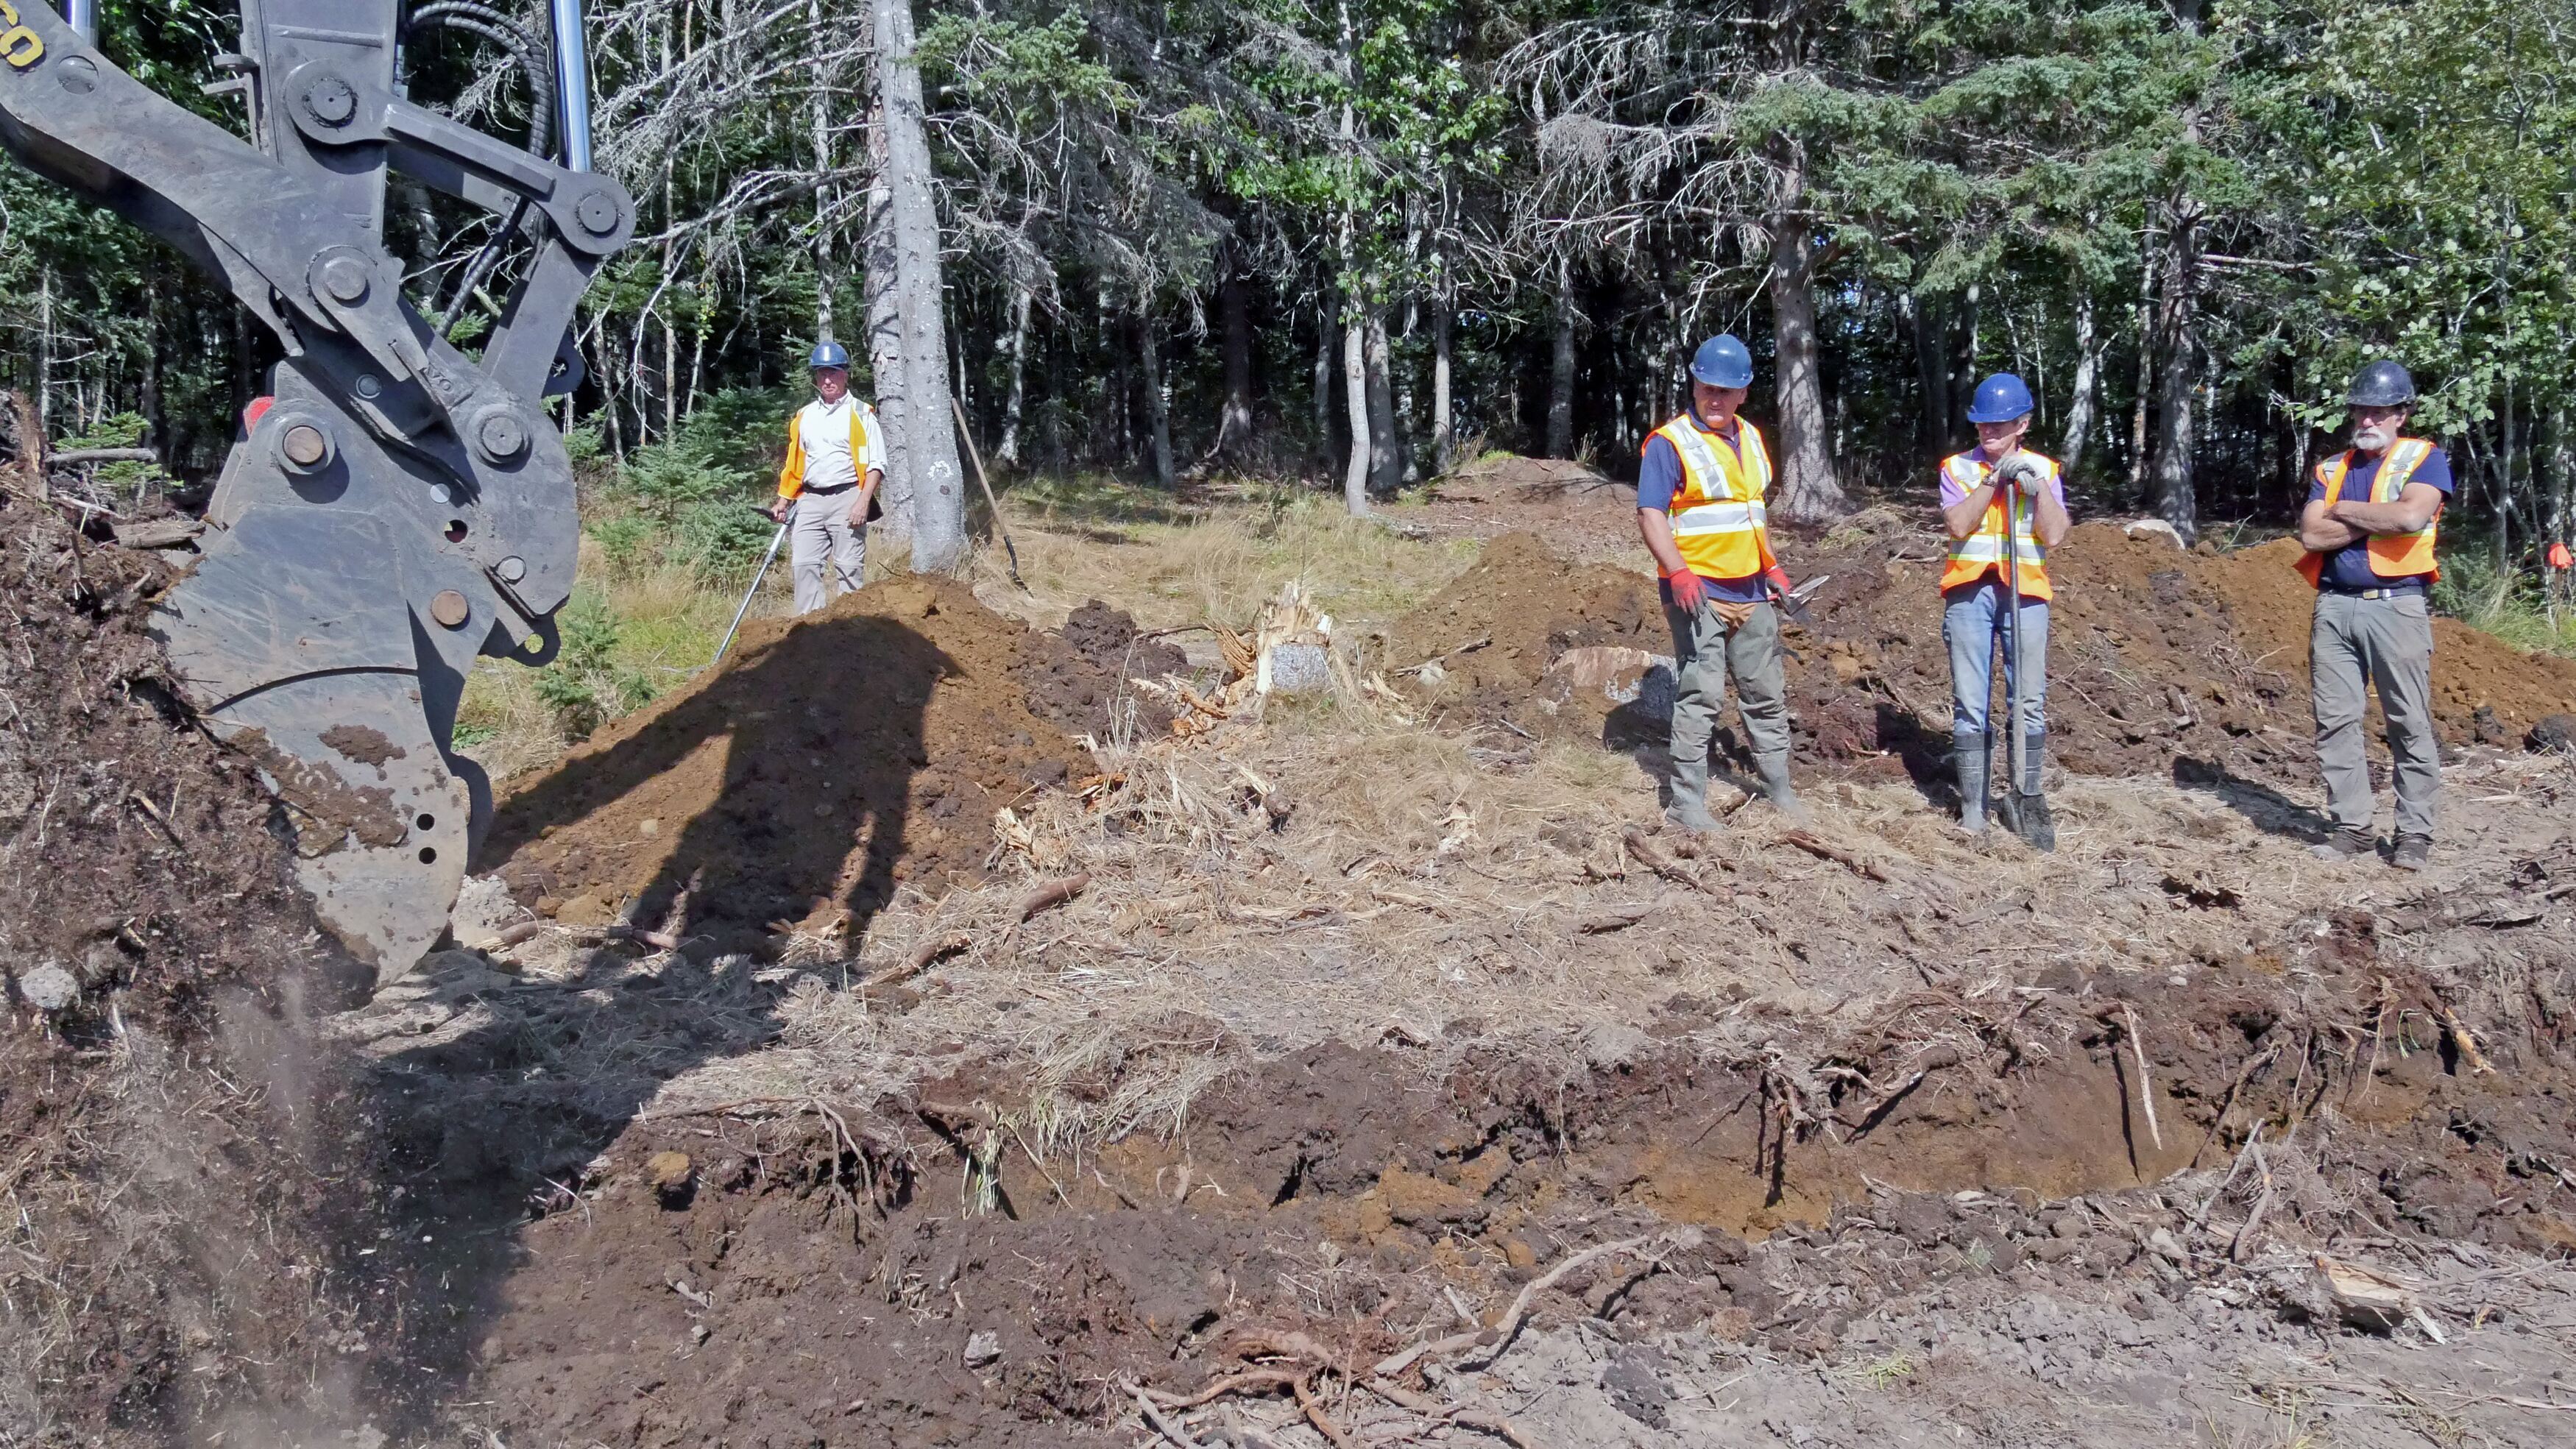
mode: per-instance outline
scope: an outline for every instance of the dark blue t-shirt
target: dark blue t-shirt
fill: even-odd
[[[1638,506],[1667,512],[1683,485],[1683,468],[1678,451],[1670,440],[1658,434],[1649,438],[1642,455],[1638,489]],[[1738,578],[1722,578],[1702,575],[1712,597],[1729,602],[1761,602],[1769,597],[1762,577],[1759,573]],[[1713,444],[1741,454],[1737,441],[1702,428]],[[1658,583],[1666,604],[1671,602],[1669,583]]]
[[[2326,556],[2319,578],[2319,588],[2353,592],[2404,584],[2406,580],[2383,577],[2372,570],[2366,537]],[[2339,495],[2342,500],[2368,500],[2382,459],[2355,454]],[[2445,453],[2435,446],[2407,480],[2439,489],[2447,502],[2455,487]],[[2324,500],[2324,484],[2312,477],[2308,503]]]

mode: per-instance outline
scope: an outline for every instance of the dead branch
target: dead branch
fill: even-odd
[[[1448,1422],[1490,1433],[1521,1449],[1535,1449],[1535,1443],[1506,1417],[1451,1403],[1444,1403],[1376,1378],[1362,1381],[1365,1387],[1394,1404],[1442,1422]]]
[[[1085,872],[1076,875],[1043,882],[1022,896],[1013,908],[1014,919],[1022,923],[1042,911],[1070,900],[1089,886],[1091,877]]]
[[[1306,1370],[1255,1368],[1217,1377],[1191,1394],[1185,1396],[1150,1390],[1139,1391],[1168,1409],[1179,1410],[1195,1408],[1231,1394],[1264,1392],[1291,1387],[1305,1375]]]
[[[1640,828],[1632,825],[1624,831],[1622,841],[1629,854],[1663,878],[1699,890],[1708,889],[1697,876],[1686,869],[1648,838]]]
[[[2139,1091],[2143,1112],[2154,1147],[2160,1152],[2164,1149],[2153,1099],[2154,1079],[2143,1050],[2142,1039],[2134,1011],[2127,1002],[2122,1002],[2121,1007],[2126,1033],[2132,1046],[2139,1073]]]
[[[91,463],[132,462],[159,463],[160,455],[156,449],[136,447],[102,447],[58,450],[50,454],[49,463],[58,465]]]
[[[1143,1389],[1131,1382],[1123,1386],[1138,1408],[1146,1424],[1178,1449],[1206,1449],[1203,1445],[1189,1437],[1185,1431],[1161,1412]]]
[[[1325,1414],[1320,1403],[1313,1394],[1305,1378],[1299,1377],[1291,1386],[1302,1410],[1309,1421],[1337,1449],[1359,1449],[1358,1442],[1342,1430]]]
[[[972,937],[962,930],[933,936],[922,942],[905,962],[870,980],[872,984],[894,984],[913,977],[934,964],[968,949],[972,944]]]
[[[1589,917],[1576,924],[1577,934],[1588,935],[1607,934],[1632,927],[1654,912],[1657,907],[1655,903],[1650,902],[1634,906],[1618,908]]]
[[[1779,843],[1788,845],[1824,859],[1841,864],[1870,880],[1884,884],[1894,884],[1893,878],[1884,868],[1854,853],[1830,844],[1805,831],[1794,830],[1784,832],[1777,838]]]
[[[2246,1221],[2231,1242],[2228,1254],[2231,1261],[2242,1264],[2251,1255],[2259,1231],[2275,1196],[2275,1181],[2259,1148],[2249,1143],[2249,1148],[2262,1182],[2261,1191]]]
[[[2441,1018],[2464,1059],[2468,1061],[2474,1074],[2495,1074],[2495,1069],[2484,1056],[2475,1039],[2448,1004],[2440,1004]]]

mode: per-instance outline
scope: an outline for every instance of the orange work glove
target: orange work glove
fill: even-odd
[[[1674,605],[1687,614],[1697,614],[1707,599],[1704,581],[1692,571],[1686,571],[1668,576],[1667,582]]]
[[[1785,599],[1794,589],[1790,577],[1780,565],[1775,563],[1764,570],[1763,576],[1767,584],[1776,591],[1778,596]]]

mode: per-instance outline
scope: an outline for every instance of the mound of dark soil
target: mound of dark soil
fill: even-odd
[[[904,579],[869,587],[812,616],[751,624],[725,666],[601,732],[554,768],[509,790],[477,870],[499,872],[522,902],[571,925],[623,920],[705,938],[715,950],[755,950],[773,942],[771,923],[864,918],[903,886],[980,879],[999,809],[1087,772],[1091,763],[1070,732],[1108,734],[1119,678],[1093,655],[1125,657],[1133,623],[1097,610],[1077,641],[1037,634],[992,612],[956,585]]]
[[[293,886],[286,823],[249,764],[224,752],[174,705],[143,617],[174,575],[157,557],[88,539],[47,506],[11,496],[0,509],[0,965],[6,971],[9,1042],[0,1053],[0,1186],[10,1194],[9,1254],[0,1270],[0,1441],[147,1445],[251,1403],[298,1403],[332,1377],[357,1316],[340,1308],[335,1249],[319,1225],[362,1191],[360,1173],[314,1174],[304,1155],[348,1126],[329,1067],[298,1047],[291,1018],[371,981],[371,974],[321,945],[307,899]]]
[[[2054,551],[2049,699],[2050,753],[2070,770],[2104,776],[2201,772],[2275,781],[2312,778],[2306,652],[2312,592],[2295,572],[2296,543],[2282,540],[2233,554],[2179,550],[2163,537],[2131,537],[2112,524],[2082,524]],[[1831,576],[1809,603],[1812,628],[1790,626],[1788,676],[1798,753],[1811,762],[1938,776],[1949,748],[1949,663],[1941,633],[1939,537],[1893,510],[1875,509],[1819,539],[1774,539],[1795,577]],[[1649,577],[1610,565],[1570,565],[1535,536],[1509,535],[1491,541],[1477,566],[1391,629],[1386,663],[1399,668],[1438,658],[1445,676],[1422,692],[1446,717],[1507,719],[1524,730],[1623,733],[1605,700],[1544,686],[1548,668],[1573,647],[1616,644],[1668,655],[1672,645]],[[2545,716],[2576,708],[2576,661],[2528,655],[2453,620],[2437,620],[2434,680],[2442,738],[2456,746],[2477,738],[2483,709],[2490,742],[2518,741]]]
[[[1773,1017],[1763,1055],[1714,1053],[1701,1037],[1745,1008],[1675,996],[1650,1029],[1584,1038],[1591,1067],[1572,1075],[1505,1048],[1430,1075],[1416,1056],[1326,1043],[1214,1083],[1168,1140],[1141,1134],[1047,1166],[1026,1145],[1027,1083],[988,1063],[868,1106],[765,1099],[635,1124],[600,1160],[586,1199],[536,1222],[469,1392],[478,1421],[514,1442],[1020,1444],[1130,1441],[1125,1381],[1186,1393],[1305,1338],[1363,1363],[1455,1328],[1444,1291],[1493,1307],[1575,1248],[1675,1224],[1700,1228],[1652,1275],[1614,1261],[1556,1283],[1540,1309],[1628,1341],[1691,1323],[1788,1355],[1830,1351],[1873,1305],[1993,1273],[2045,1294],[2106,1277],[2149,1286],[2172,1276],[2144,1244],[2151,1230],[2202,1243],[2215,1272],[2254,1192],[2154,1191],[2174,1172],[2226,1168],[2253,1134],[2330,1142],[2264,1198],[2274,1239],[2306,1243],[2354,1233],[2564,1255],[2576,1232],[2545,1174],[2572,1150],[2564,1114],[2566,1017],[2526,994],[2568,967],[2563,945],[2499,982],[2415,965],[2425,951],[2505,952],[2438,912],[2295,927],[2181,989],[2145,973],[2050,967],[2001,1009],[1936,990],[1892,1000],[1857,1030]],[[2576,861],[2562,851],[2528,863],[2500,900],[2567,919],[2547,894]],[[2447,1050],[2441,1012],[2464,1011],[2496,1070]],[[2383,1023],[2384,1051],[2344,1040],[2355,1021]],[[2154,1119],[2138,1116],[2140,1061],[2153,1073]]]

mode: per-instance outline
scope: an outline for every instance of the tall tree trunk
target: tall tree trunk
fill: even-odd
[[[1953,428],[1947,344],[1940,305],[1935,298],[1909,293],[1906,298],[1915,350],[1922,404],[1918,420],[1919,444],[1924,457],[1946,455]]]
[[[827,83],[814,84],[809,99],[809,124],[817,181],[814,199],[814,231],[812,251],[816,274],[815,340],[835,340],[834,293],[836,260],[827,224],[834,193],[827,179],[832,171]],[[823,31],[820,0],[807,0],[808,25],[818,37]]]
[[[1787,521],[1823,521],[1847,514],[1851,508],[1836,475],[1821,382],[1821,361],[1813,290],[1816,255],[1813,233],[1798,212],[1803,196],[1803,170],[1792,170],[1786,206],[1773,218],[1769,288],[1774,317],[1775,359],[1781,474],[1772,510]]]
[[[1336,457],[1333,396],[1333,357],[1336,332],[1335,321],[1340,303],[1338,291],[1328,289],[1316,312],[1317,327],[1316,348],[1313,364],[1311,394],[1316,454],[1319,469],[1328,476]]]
[[[1224,392],[1216,435],[1207,455],[1210,460],[1243,456],[1249,446],[1253,427],[1252,399],[1255,338],[1251,318],[1249,280],[1231,265],[1218,288]]]
[[[1370,486],[1374,492],[1388,496],[1402,487],[1404,462],[1392,392],[1389,346],[1382,304],[1367,308],[1364,340],[1370,445]]]
[[[1546,419],[1546,455],[1555,459],[1573,456],[1572,411],[1576,361],[1577,306],[1573,288],[1570,259],[1560,256],[1557,267],[1557,290],[1555,328]]]
[[[886,141],[886,166],[907,416],[901,431],[912,469],[912,561],[916,572],[950,571],[966,560],[963,475],[951,419],[939,230],[910,0],[872,0],[878,76]]]
[[[2156,390],[2157,430],[2151,473],[2157,512],[2188,544],[2197,540],[2197,509],[2193,473],[2195,430],[2193,395],[2197,375],[2196,290],[2201,212],[2187,197],[2169,205],[2164,280],[2158,311],[2159,373]]]
[[[2089,289],[2079,291],[2074,322],[2076,361],[2073,388],[2061,449],[2063,472],[2072,477],[2084,455],[2097,415],[2096,397],[2100,354],[2093,298]]]
[[[1134,320],[1134,328],[1150,455],[1158,486],[1168,491],[1177,486],[1167,400],[1158,344],[1157,328],[1152,316],[1150,297],[1140,297]]]
[[[881,99],[872,109],[868,132],[871,164],[864,216],[864,299],[873,394],[886,454],[886,477],[880,492],[887,534],[895,541],[908,541],[912,526],[911,494],[915,473],[907,427],[907,369],[903,351],[903,319],[900,305],[884,109]]]
[[[1344,479],[1345,506],[1354,516],[1368,513],[1368,484],[1371,473],[1371,436],[1365,351],[1365,328],[1358,300],[1346,297],[1343,324],[1343,362],[1349,430],[1349,458]]]
[[[1020,464],[1022,417],[1025,401],[1026,354],[1034,290],[1024,282],[1014,281],[1011,297],[1011,329],[1004,342],[1007,381],[1002,429],[994,457],[996,467],[1016,467]]]
[[[2156,292],[2158,253],[2150,240],[2142,249],[2140,292],[2136,308],[2138,335],[2136,381],[2130,431],[2129,484],[2134,497],[2143,486],[2149,459],[2148,424],[2154,388],[2154,357],[2158,326]]]
[[[1446,475],[1455,466],[1452,406],[1452,340],[1454,313],[1451,301],[1444,291],[1434,302],[1433,315],[1434,349],[1432,383],[1432,425],[1435,466],[1438,473]]]

